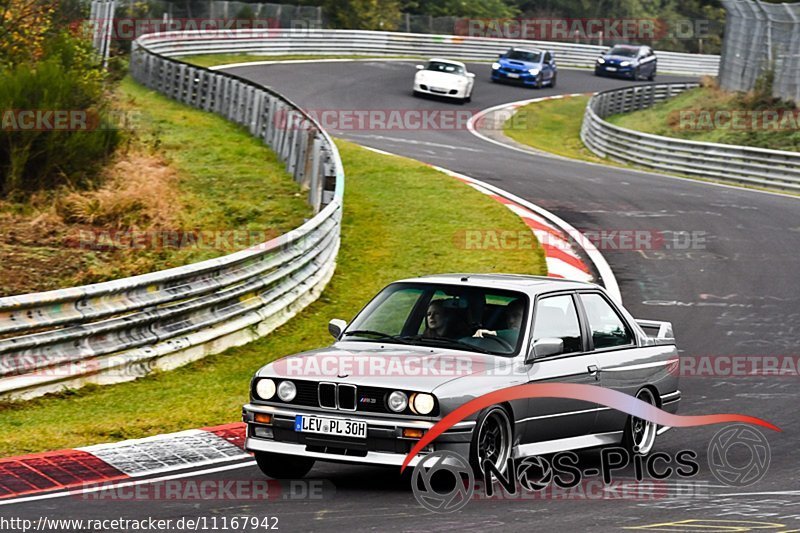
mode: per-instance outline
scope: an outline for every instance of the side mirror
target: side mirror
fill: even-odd
[[[332,319],[328,325],[328,330],[331,335],[338,341],[342,333],[346,329],[347,325],[346,321],[339,319]]]
[[[416,69],[419,70],[423,70],[425,67],[422,65],[416,65]]]
[[[564,344],[562,339],[558,338],[543,338],[536,341],[526,358],[526,363],[530,363],[539,358],[555,355],[558,355],[564,352]]]

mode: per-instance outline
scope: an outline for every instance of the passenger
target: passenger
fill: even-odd
[[[429,305],[426,315],[426,327],[422,336],[425,338],[447,337],[449,332],[448,329],[448,324],[450,317],[447,310],[444,305],[443,300],[433,300]]]
[[[506,341],[512,346],[516,346],[522,327],[524,311],[524,303],[522,299],[518,299],[513,301],[506,306],[506,315],[507,329],[495,330],[480,329],[472,336],[478,338],[484,338],[485,335],[495,336]]]

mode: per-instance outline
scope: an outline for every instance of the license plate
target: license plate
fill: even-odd
[[[518,79],[520,76],[519,74],[513,73],[509,73],[506,75],[510,78],[514,79]]]
[[[606,67],[606,70],[612,72],[618,71],[617,70],[617,68],[615,67]]]
[[[444,93],[448,92],[448,89],[435,87],[431,87],[431,91],[433,92]]]
[[[323,434],[359,438],[367,438],[367,423],[363,421],[357,421],[342,419],[335,419],[313,416],[296,415],[295,422],[295,431],[299,432]]]

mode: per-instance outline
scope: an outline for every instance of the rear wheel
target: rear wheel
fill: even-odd
[[[642,455],[648,455],[654,448],[656,439],[658,426],[652,422],[632,416],[629,416],[624,433],[623,445],[629,452]],[[650,389],[644,388],[637,393],[636,398],[657,407],[657,402],[654,394]]]
[[[513,431],[508,413],[505,409],[499,406],[493,406],[480,415],[477,420],[476,429],[473,435],[470,451],[470,461],[478,479],[483,475],[483,462],[489,460],[499,472],[504,473],[507,467],[507,462],[512,453]]]
[[[254,452],[255,459],[260,470],[269,477],[276,479],[298,479],[303,477],[310,471],[316,460],[307,457],[295,456],[265,452]]]

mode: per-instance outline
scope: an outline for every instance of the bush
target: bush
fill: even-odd
[[[0,132],[0,197],[24,197],[33,192],[63,187],[86,188],[96,186],[98,170],[115,148],[119,140],[119,134],[105,117],[103,74],[97,67],[91,54],[90,43],[65,34],[49,42],[46,59],[32,66],[8,66],[0,70],[0,110],[3,114]],[[21,127],[22,110],[42,115],[51,111],[77,112],[80,119],[86,118],[86,126],[68,130],[57,130],[46,123],[40,128],[26,129]]]

